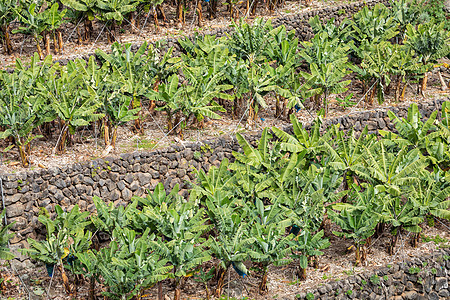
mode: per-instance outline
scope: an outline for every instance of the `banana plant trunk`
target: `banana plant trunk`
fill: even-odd
[[[157,284],[158,296],[158,300],[164,300],[163,290],[162,286],[162,282],[160,280]]]
[[[136,20],[135,15],[133,11],[131,11],[130,14],[130,24],[132,33],[137,33]]]
[[[68,126],[64,125],[62,128],[61,137],[57,146],[58,151],[61,153],[63,153],[64,152],[67,139],[68,131]]]
[[[90,279],[88,295],[88,299],[91,300],[95,300],[95,284],[96,280],[94,276],[93,275]]]
[[[34,36],[34,37],[36,44],[37,51],[40,58],[42,60],[44,59],[44,55],[37,35]]]
[[[183,279],[182,277],[177,277],[179,278],[175,278],[175,287],[174,296],[174,300],[181,300],[181,287]]]
[[[415,233],[413,236],[412,240],[412,244],[413,248],[417,248],[420,242],[420,233]]]
[[[395,92],[395,100],[397,103],[400,99],[401,83],[403,79],[403,76],[399,75],[401,76],[398,76],[397,81]]]
[[[208,284],[206,281],[204,284],[205,288],[206,298],[208,300],[210,300],[210,296],[209,291]]]
[[[56,31],[53,31],[52,34],[53,37],[54,51],[55,54],[59,54],[59,44],[57,40],[57,36]]]
[[[385,223],[381,222],[377,224],[375,228],[375,232],[374,236],[377,238],[381,236],[383,234],[385,227]]]
[[[88,17],[87,19],[86,17],[84,27],[84,31],[85,37],[84,37],[86,42],[90,42],[92,36],[93,28],[92,19],[91,21]]]
[[[135,119],[135,124],[134,126],[136,131],[141,132],[143,132],[143,128],[140,121],[141,109],[137,114],[138,118]],[[132,104],[132,108],[135,109],[139,107],[142,107],[142,104],[140,98],[134,94]]]
[[[400,98],[400,101],[404,101],[405,94],[407,86],[407,84],[406,82],[403,86]]]
[[[184,0],[177,0],[177,8],[176,8],[178,20],[178,24],[181,25],[183,24],[183,3],[182,1]]]
[[[18,148],[21,160],[22,166],[24,167],[28,167],[29,165],[29,160],[25,150],[24,151],[23,145],[19,145]]]
[[[59,267],[61,274],[63,282],[63,284],[67,294],[69,295],[73,294],[72,293],[70,285],[69,280],[66,273],[62,263],[62,261],[59,265]]]
[[[259,291],[260,295],[264,295],[268,290],[267,284],[268,272],[268,266],[269,265],[265,264],[263,269],[264,271],[259,287]]]
[[[104,137],[105,147],[108,147],[110,145],[110,141],[109,126],[107,121],[105,120],[107,119],[103,119],[103,125]]]
[[[251,14],[253,17],[256,13],[258,1],[254,0],[256,1],[253,1],[253,5],[251,9],[253,10],[251,10]]]
[[[361,256],[361,245],[357,243],[355,243],[355,264],[356,266],[360,266],[362,261]]]
[[[198,19],[198,25],[199,27],[203,27],[203,23],[202,8],[202,1],[198,0],[197,3],[198,3],[197,7]]]
[[[163,22],[167,22],[167,19],[163,8],[161,4],[158,4],[156,7],[159,13],[163,19]]]
[[[275,116],[276,118],[281,115],[280,99],[280,96],[278,95],[276,95],[276,107]]]
[[[306,280],[307,277],[306,272],[306,268],[302,268],[299,266],[297,271],[297,275],[300,281],[302,281]]]
[[[78,26],[76,27],[77,37],[77,43],[81,45],[83,42],[83,41],[81,33],[80,26]]]
[[[219,273],[219,275],[216,289],[215,293],[217,298],[219,298],[222,294],[224,284],[225,280],[225,276],[228,268],[220,268]]]
[[[50,50],[51,52],[50,41],[50,33],[46,32],[45,31],[43,35],[44,43],[47,56],[51,54]]]
[[[400,228],[396,228],[396,232],[397,231],[391,238],[391,241],[388,247],[388,254],[390,255],[394,255],[395,248],[397,243],[399,231],[400,231]]]
[[[158,17],[157,12],[155,8],[153,8],[152,11],[153,11],[154,23],[156,31],[159,32],[159,28]]]
[[[173,124],[172,119],[173,119],[172,112],[171,113],[170,108],[167,112],[167,117],[168,131],[171,132],[173,128]]]
[[[118,127],[116,126],[115,126],[113,131],[111,141],[111,147],[112,145],[113,149],[116,149],[116,143],[117,135],[117,131]]]
[[[10,29],[10,25],[9,24],[5,26],[2,26],[1,30],[2,30],[4,37],[4,46],[5,52],[7,55],[11,55],[13,51],[13,49],[10,37],[10,32],[9,34]]]
[[[427,87],[428,75],[429,74],[425,73],[423,79],[422,77],[421,88],[421,94],[424,98],[425,96],[425,91]]]
[[[230,17],[230,21],[233,21],[233,5],[231,1],[233,0],[229,0],[229,7]]]
[[[61,55],[64,49],[64,44],[62,36],[62,32],[60,30],[56,30],[57,33],[58,43],[59,52]]]

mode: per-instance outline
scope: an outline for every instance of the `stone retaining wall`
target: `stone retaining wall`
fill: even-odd
[[[232,159],[232,152],[241,150],[235,137],[225,136],[221,137],[197,143],[185,143],[149,152],[145,151],[122,154],[118,157],[110,157],[65,166],[46,169],[41,169],[14,174],[4,174],[0,176],[6,208],[6,214],[8,222],[17,221],[12,229],[15,235],[11,242],[11,248],[15,250],[27,246],[26,237],[37,238],[41,224],[37,221],[40,207],[45,207],[49,212],[53,212],[56,204],[60,205],[65,208],[70,209],[77,203],[82,210],[94,211],[92,197],[96,195],[108,201],[113,201],[116,205],[128,203],[133,195],[141,196],[145,195],[147,190],[153,190],[157,183],[162,182],[167,190],[179,183],[184,197],[188,194],[187,188],[195,178],[194,168],[208,170],[212,164],[218,165],[224,157]],[[325,120],[324,126],[339,123],[344,130],[353,128],[357,131],[362,130],[367,124],[369,131],[374,132],[379,129],[392,130],[394,127],[387,115],[387,109],[378,109],[369,111],[358,112],[346,116]],[[419,109],[423,116],[427,117],[435,110],[440,109],[442,103],[447,99],[419,103]],[[409,106],[405,105],[397,107],[391,107],[392,111],[400,116],[405,118]],[[27,258],[19,254],[17,262],[19,269],[29,262]],[[246,136],[250,142],[255,144],[260,135]],[[292,132],[292,126],[288,126],[282,129],[288,132]]]
[[[314,289],[303,291],[297,296],[297,299],[319,299],[323,300],[330,299],[362,299],[379,300],[390,299],[399,300],[406,299],[410,300],[415,299],[420,299],[439,300],[450,299],[449,279],[450,273],[450,249],[446,248],[438,251],[432,254],[415,258],[410,261],[389,265],[371,272],[367,272],[346,278],[342,280],[325,283],[320,285]]]

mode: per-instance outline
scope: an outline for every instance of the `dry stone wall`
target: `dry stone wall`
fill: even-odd
[[[2,193],[6,208],[6,215],[8,222],[16,222],[12,229],[15,235],[11,242],[13,251],[27,246],[26,237],[36,238],[40,235],[41,226],[38,219],[40,209],[45,208],[52,213],[56,204],[70,210],[77,203],[82,210],[94,211],[92,196],[98,196],[117,205],[128,203],[133,196],[144,196],[148,190],[152,190],[161,181],[166,189],[170,189],[179,183],[182,195],[187,196],[189,186],[195,179],[195,169],[202,169],[207,171],[211,165],[218,165],[223,158],[233,159],[232,152],[241,150],[235,137],[227,136],[217,138],[197,143],[186,143],[152,151],[141,151],[103,159],[98,159],[70,165],[36,170],[15,174],[0,174]],[[360,112],[324,121],[324,127],[333,124],[339,124],[343,130],[353,129],[360,132],[367,124],[369,131],[374,132],[379,129],[388,130],[394,130],[393,124],[387,115],[388,108]],[[446,99],[418,103],[420,113],[427,118],[434,110],[438,110]],[[409,105],[389,108],[395,113],[405,118]],[[19,267],[25,267],[29,262],[28,258],[19,254],[16,263]],[[246,136],[250,142],[255,145],[261,134]],[[284,130],[288,132],[292,132],[292,126],[287,126]]]
[[[359,299],[382,300],[386,299],[403,300],[423,299],[424,300],[441,300],[450,299],[449,281],[450,275],[450,249],[446,248],[435,252],[435,253],[415,258],[409,261],[397,263],[380,268],[372,272],[368,272],[349,277],[339,281],[328,282],[319,286],[314,289],[303,291],[297,295],[296,299],[319,299],[323,300],[332,299]]]

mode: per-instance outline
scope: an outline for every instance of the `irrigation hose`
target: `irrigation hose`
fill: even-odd
[[[31,295],[29,290],[27,286],[24,282],[14,265],[10,263],[9,264],[13,271],[17,276],[21,282],[24,289],[28,294],[28,299],[31,300]],[[6,209],[4,197],[3,185],[3,181],[1,177],[0,178],[0,190],[2,202],[3,211],[7,210]],[[5,212],[4,219],[5,227],[7,224],[7,217]],[[8,239],[8,248],[10,248],[10,242]]]

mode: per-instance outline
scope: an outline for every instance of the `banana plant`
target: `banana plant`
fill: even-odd
[[[0,73],[0,124],[4,129],[0,134],[0,139],[5,139],[11,137],[14,143],[3,151],[7,151],[13,147],[17,147],[22,165],[27,168],[30,164],[29,157],[31,150],[31,143],[33,139],[42,137],[34,134],[33,130],[40,125],[40,113],[44,112],[45,100],[30,93],[31,86],[27,76],[19,71],[11,74],[4,72]]]
[[[423,4],[423,0],[401,0],[392,3],[391,14],[395,21],[399,26],[399,33],[400,39],[404,39],[406,31],[407,24],[415,24],[419,18],[421,13],[421,8]],[[398,40],[397,43],[398,43],[402,40]]]
[[[293,130],[293,134],[290,134],[278,128],[274,127],[272,129],[274,133],[281,141],[280,145],[282,150],[287,152],[294,153],[300,153],[305,150],[305,156],[306,160],[311,162],[315,161],[315,158],[322,153],[323,141],[326,140],[326,136],[322,136],[320,133],[321,127],[321,121],[319,118],[314,121],[311,128],[310,132],[299,122],[296,116],[293,113],[290,117]]]
[[[260,263],[263,270],[263,275],[259,287],[260,294],[265,294],[268,290],[267,283],[268,269],[270,265],[280,266],[290,263],[289,255],[291,250],[288,243],[292,236],[285,236],[286,228],[291,225],[290,219],[285,216],[284,207],[279,204],[277,199],[272,205],[264,205],[260,199],[256,199],[255,204],[246,202],[249,210],[249,216],[253,215],[253,221],[251,227],[251,235],[254,239],[254,243],[252,249],[249,254],[252,261]]]
[[[173,266],[173,276],[175,280],[175,290],[174,299],[179,300],[181,296],[181,285],[185,277],[191,276],[196,267],[202,263],[210,259],[209,254],[202,245],[205,242],[201,235],[208,231],[210,226],[205,224],[205,210],[191,202],[183,203],[167,203],[163,202],[159,205],[143,207],[143,213],[148,219],[157,234],[161,236],[163,240],[154,241],[154,246],[159,248],[159,252],[163,258],[167,259],[168,263]],[[161,196],[161,186],[157,192]],[[165,199],[165,191],[162,195]]]
[[[325,32],[329,39],[336,40],[338,45],[342,45],[346,43],[348,39],[352,32],[351,21],[346,18],[337,24],[336,19],[332,18],[323,23],[321,19],[317,15],[309,19],[309,23],[315,35]]]
[[[248,112],[247,123],[252,124],[256,121],[258,117],[258,113],[260,108],[266,108],[267,104],[264,98],[268,94],[273,91],[279,90],[279,88],[276,84],[275,69],[268,64],[264,64],[260,66],[252,65],[249,70],[247,74],[248,92],[247,108]]]
[[[142,292],[168,277],[171,267],[166,265],[167,261],[159,256],[155,249],[150,246],[155,237],[153,235],[149,236],[149,230],[147,230],[139,237],[135,231],[130,229],[116,227],[112,234],[112,240],[108,246],[100,249],[99,251],[93,250],[89,250],[79,255],[81,261],[88,275],[97,279],[100,283],[104,284],[108,289],[102,294],[111,299],[118,299],[122,300],[142,297]]]
[[[197,124],[200,128],[204,128],[204,118],[219,119],[220,115],[216,111],[224,112],[226,110],[216,102],[215,99],[233,100],[233,96],[226,93],[225,91],[230,90],[233,86],[219,83],[224,73],[220,72],[214,73],[212,68],[207,69],[203,67],[185,67],[182,71],[186,77],[188,84],[183,84],[183,88],[181,90],[181,112],[184,117],[184,121],[180,120],[184,123],[185,127],[191,118],[193,118],[193,122]]]
[[[242,59],[248,61],[250,65],[264,61],[264,51],[265,47],[269,41],[268,37],[273,29],[274,30],[270,20],[266,21],[261,18],[257,18],[254,23],[251,25],[241,19],[238,24],[233,21],[231,26],[235,28],[232,34],[228,36],[228,45],[230,52],[236,55],[238,59]]]
[[[173,269],[171,275],[175,280],[174,300],[181,300],[181,286],[184,280],[194,274],[196,268],[203,263],[211,259],[209,253],[204,246],[204,239],[199,237],[203,231],[193,232],[189,232],[191,228],[184,228],[187,234],[185,238],[181,239],[179,238],[168,241],[163,241],[160,239],[154,243],[154,248],[158,247],[158,253],[160,253],[161,257],[166,259]],[[188,238],[189,233],[193,235]]]
[[[388,41],[399,34],[398,25],[393,16],[392,17],[390,11],[384,4],[377,4],[371,9],[367,6],[366,6],[354,15],[351,22],[352,31],[349,37],[349,39],[354,41],[354,45],[353,49],[355,54],[361,58],[361,55],[368,45],[377,44],[383,41]]]
[[[211,238],[209,246],[213,255],[220,260],[218,274],[218,282],[215,294],[218,298],[222,293],[226,273],[231,265],[239,275],[243,277],[247,276],[248,272],[243,262],[248,258],[250,250],[250,246],[254,240],[249,236],[250,225],[247,221],[246,214],[238,213],[232,208],[224,209],[216,203],[212,203],[208,208],[215,217],[212,222],[217,233],[216,237]]]
[[[51,31],[53,39],[54,50],[56,54],[61,54],[63,50],[63,43],[62,34],[59,28],[64,22],[64,18],[67,12],[67,9],[59,10],[59,4],[55,2],[49,9],[45,10],[44,15],[45,20],[47,24],[47,30]],[[49,45],[49,39],[47,36],[47,42]],[[48,46],[47,52],[49,52],[49,48]]]
[[[306,280],[307,276],[306,270],[308,266],[308,261],[312,259],[314,260],[315,267],[318,268],[317,256],[323,255],[323,251],[319,251],[328,248],[330,244],[329,239],[323,238],[324,234],[323,230],[319,231],[316,233],[311,232],[308,228],[304,228],[299,235],[292,240],[290,242],[293,249],[293,254],[290,256],[294,259],[298,259],[299,263],[297,274],[299,280]]]
[[[427,72],[433,68],[433,64],[439,59],[446,56],[450,53],[450,33],[444,30],[445,23],[437,24],[433,21],[418,25],[417,28],[410,24],[407,25],[406,31],[405,44],[415,51],[416,55],[426,71],[424,72],[420,89],[423,96],[427,86],[427,81],[428,77]]]
[[[134,200],[131,204],[127,205],[126,207],[120,206],[115,207],[112,202],[108,205],[100,198],[94,195],[93,202],[96,208],[97,213],[91,216],[91,221],[95,228],[102,231],[112,234],[115,228],[122,228],[133,227],[133,222],[134,216],[140,212],[137,210],[138,200]]]
[[[447,220],[450,220],[450,200],[447,198],[450,193],[450,186],[446,186],[430,177],[428,180],[423,180],[421,185],[416,186],[411,186],[411,190],[408,196],[411,200],[412,204],[416,210],[418,210],[417,216],[422,218],[422,220],[428,215]],[[418,231],[413,239],[413,246],[417,247],[420,235]]]
[[[220,163],[219,167],[212,165],[207,173],[202,169],[196,170],[197,174],[197,185],[194,185],[191,191],[190,196],[190,200],[204,202],[208,196],[212,197],[216,196],[220,193],[227,193],[233,186],[233,179],[232,174],[229,169],[228,171],[229,161],[226,157]]]
[[[265,55],[269,61],[276,61],[277,66],[275,69],[274,76],[276,79],[275,85],[279,88],[275,89],[276,105],[275,116],[278,117],[282,115],[287,117],[287,110],[294,107],[298,108],[302,108],[301,99],[306,97],[300,93],[304,90],[309,90],[310,87],[305,84],[299,84],[299,81],[295,71],[299,65],[300,61],[297,56],[298,42],[298,38],[295,38],[295,31],[287,32],[285,26],[279,26],[270,33],[269,41],[263,55]]]
[[[419,74],[423,74],[426,72],[426,68],[419,62],[419,58],[415,56],[414,51],[410,47],[403,45],[398,46],[394,46],[398,48],[397,54],[397,58],[393,66],[392,72],[397,76],[397,80],[395,93],[395,97],[396,101],[403,101],[405,95],[407,84]]]
[[[152,55],[147,55],[146,52],[152,53],[153,48],[148,46],[147,42],[144,42],[138,50],[134,54],[131,50],[131,44],[120,45],[119,43],[114,43],[111,47],[111,54],[108,54],[99,48],[96,53],[103,60],[109,63],[111,76],[113,81],[120,82],[121,87],[119,93],[131,98],[132,109],[137,109],[142,107],[142,98],[146,97],[150,92],[154,74],[149,69],[149,62],[151,61]],[[140,123],[140,118],[135,118],[135,130],[141,131],[143,130]]]
[[[368,101],[371,106],[373,103],[374,96],[377,95],[377,99],[379,104],[383,103],[385,99],[385,91],[391,82],[391,77],[394,71],[394,66],[398,60],[398,48],[390,43],[385,41],[380,42],[380,43],[372,45],[368,45],[362,55],[363,59],[361,64],[361,68],[367,70],[368,76],[371,76],[374,87]]]
[[[78,60],[69,62],[67,68],[69,73],[76,72],[82,74],[82,88],[90,91],[96,102],[101,103],[101,107],[100,111],[105,115],[102,121],[103,135],[105,143],[105,148],[112,146],[114,150],[116,147],[117,131],[119,126],[138,118],[138,113],[141,108],[130,109],[132,98],[124,95],[122,91],[123,87],[116,72],[109,72],[109,66],[107,63],[99,67],[94,59],[91,55],[87,67],[84,61]]]
[[[179,88],[179,77],[175,74],[169,77],[166,83],[161,83],[158,87],[158,91],[150,91],[149,98],[154,101],[161,101],[164,103],[162,107],[157,107],[156,110],[161,111],[165,111],[167,120],[167,128],[169,132],[173,132],[175,126],[179,125],[178,123],[180,122],[179,117],[182,108],[181,103],[181,95],[184,91],[183,92],[183,88]]]
[[[378,210],[376,213],[379,215],[381,222],[391,225],[391,240],[387,247],[387,251],[390,255],[394,255],[398,239],[404,229],[405,230],[417,235],[422,230],[419,224],[423,222],[424,216],[419,215],[419,209],[414,204],[411,198],[407,198],[406,201],[397,196],[387,195],[378,205]]]
[[[365,154],[361,165],[355,166],[355,173],[361,178],[374,185],[376,192],[383,192],[385,191],[394,197],[400,197],[405,190],[411,185],[419,183],[421,174],[427,165],[427,160],[423,158],[418,148],[408,151],[408,147],[404,146],[394,153],[387,151],[384,140],[375,143],[369,147],[363,146]]]
[[[268,277],[269,267],[272,265],[279,266],[289,264],[292,260],[288,258],[292,248],[289,247],[289,243],[291,236],[285,236],[285,227],[281,224],[277,224],[273,223],[269,224],[261,224],[257,221],[252,227],[251,231],[254,238],[254,243],[249,255],[252,261],[260,263],[263,270],[263,275],[259,287],[259,294],[265,294],[268,290],[267,281]]]
[[[101,105],[95,98],[95,92],[91,89],[86,90],[79,88],[82,83],[82,74],[71,70],[70,65],[66,71],[61,72],[60,77],[54,76],[44,83],[39,85],[40,95],[49,100],[53,109],[62,122],[62,126],[57,144],[55,148],[60,152],[64,152],[67,142],[72,142],[72,137],[77,127],[89,125],[91,122],[96,121],[104,115],[96,112]]]
[[[7,55],[11,55],[13,51],[13,47],[11,42],[10,33],[10,26],[11,22],[15,19],[16,15],[16,11],[15,9],[17,5],[17,1],[13,0],[6,0],[0,2],[0,37],[4,51]]]
[[[320,105],[320,98],[323,94],[323,106],[325,110],[325,116],[328,112],[328,96],[331,94],[338,94],[347,90],[346,86],[350,84],[350,80],[342,80],[346,75],[350,73],[348,59],[347,55],[350,48],[349,46],[336,46],[336,40],[331,40],[325,31],[320,34],[317,34],[311,41],[302,43],[303,48],[300,52],[301,57],[309,64],[309,72],[300,71],[299,74],[308,82],[310,82],[312,88],[317,90],[314,101],[317,107]]]
[[[384,195],[377,195],[373,187],[369,185],[364,192],[360,192],[356,189],[351,193],[347,203],[339,203],[331,206],[332,209],[328,209],[328,215],[332,221],[341,227],[342,231],[334,231],[333,233],[338,236],[342,236],[353,240],[355,249],[355,264],[360,265],[364,263],[367,257],[367,245],[370,238],[375,232],[375,228],[379,221],[379,217],[376,213],[376,209],[374,204],[378,202],[375,198],[379,198]]]
[[[72,288],[65,270],[64,259],[69,258],[70,254],[75,256],[79,253],[86,251],[90,246],[92,234],[84,229],[91,223],[88,219],[89,212],[80,212],[78,205],[76,205],[68,212],[64,211],[59,205],[55,205],[56,216],[54,220],[51,219],[49,213],[44,208],[41,214],[38,218],[41,223],[45,225],[47,232],[47,238],[43,241],[38,241],[30,238],[26,239],[31,247],[22,250],[23,253],[28,255],[32,258],[43,262],[48,266],[49,276],[53,277],[55,271],[53,267],[57,267],[60,272],[66,292],[71,295],[77,291]]]
[[[131,0],[97,0],[96,7],[98,8],[97,12],[96,17],[108,27],[108,31],[107,35],[109,44],[113,41],[119,41],[116,30],[116,25],[122,23],[128,13],[134,11],[138,3],[138,2]]]
[[[425,155],[427,150],[425,146],[429,144],[430,133],[436,132],[436,127],[434,124],[438,114],[438,111],[433,111],[425,123],[422,120],[422,116],[419,111],[417,104],[413,102],[408,109],[407,119],[400,118],[390,111],[388,111],[388,115],[395,125],[398,135],[390,134],[384,131],[379,132],[384,136],[390,136],[395,139],[393,140],[400,145],[405,145],[411,148],[417,148]]]
[[[42,49],[40,45],[40,40],[43,38],[42,33],[46,30],[48,26],[45,19],[43,14],[39,12],[41,6],[37,7],[37,3],[33,2],[28,6],[26,1],[23,8],[16,8],[16,13],[19,20],[22,26],[19,26],[19,28],[12,31],[12,33],[22,33],[26,35],[31,35],[35,42],[37,51],[39,56],[41,60],[44,59],[44,55]]]
[[[344,182],[343,190],[347,190],[355,183],[356,179],[355,168],[363,163],[362,161],[365,154],[363,149],[363,145],[369,146],[374,140],[374,136],[367,136],[368,130],[367,125],[357,139],[353,130],[346,134],[337,126],[331,127],[331,133],[334,138],[332,141],[325,141],[324,146],[331,159],[330,166],[336,170],[343,172]]]
[[[91,38],[93,30],[93,25],[92,21],[95,19],[95,15],[98,10],[97,4],[99,0],[61,0],[61,3],[71,9],[68,15],[76,27],[78,39],[78,43],[81,44],[83,41],[83,37],[82,37],[79,24],[84,21],[84,40],[89,42]]]

